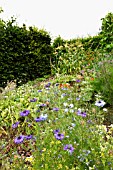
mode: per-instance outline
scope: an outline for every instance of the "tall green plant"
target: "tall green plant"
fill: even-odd
[[[109,103],[113,108],[113,60],[109,60],[107,61],[108,60],[101,62],[100,61],[98,69],[95,76],[96,76],[93,82],[92,83],[93,87],[95,92],[99,93],[100,92],[107,103]]]
[[[109,13],[105,16],[106,17],[101,19],[102,21],[102,23],[100,35],[104,36],[103,37],[100,42],[101,42],[103,49],[104,47],[107,51],[111,51],[113,48],[113,13],[109,12],[111,13]]]

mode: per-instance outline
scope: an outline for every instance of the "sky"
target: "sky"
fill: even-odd
[[[52,39],[56,38],[56,37],[60,36],[64,39],[68,39],[66,40],[73,39],[79,37],[84,37],[97,35],[101,27],[102,23],[101,18],[104,18],[108,13],[109,12],[113,12],[113,0],[0,0],[0,6],[4,11],[0,16],[3,20],[7,21],[9,19],[13,16],[17,18],[17,24],[22,27],[23,23],[27,26],[35,26],[40,29],[45,29],[50,35]]]

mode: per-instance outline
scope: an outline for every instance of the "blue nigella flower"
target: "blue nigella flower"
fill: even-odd
[[[31,112],[29,110],[25,110],[22,112],[20,112],[20,116],[26,116]]]
[[[35,111],[38,112],[40,112],[40,110]]]
[[[41,122],[42,120],[42,118],[40,117],[38,117],[34,119],[36,122]]]
[[[15,123],[12,125],[12,129],[13,128],[19,127],[18,126],[20,122],[19,121]]]
[[[55,108],[57,107],[53,108],[53,111],[59,111],[59,108]]]
[[[56,133],[54,135],[57,140],[62,140],[64,138],[64,134]]]
[[[40,117],[35,118],[35,121],[38,122],[45,121],[47,118],[48,117],[46,113],[45,115],[41,114]]]
[[[56,86],[59,86],[59,83],[56,83]]]
[[[33,135],[28,135],[23,137],[28,140],[29,140],[33,138]]]
[[[45,104],[40,104],[39,107],[45,107],[47,105]]]
[[[64,93],[61,95],[61,99],[62,98],[68,94]]]
[[[78,83],[82,80],[77,79],[76,82]]]
[[[99,107],[103,107],[106,103],[102,100],[98,100],[100,101],[96,101],[95,104],[95,105]]]
[[[77,102],[79,100],[81,99],[78,97],[76,97]]]
[[[72,153],[74,150],[74,149],[71,144],[67,144],[64,146],[64,150],[67,150],[71,155]]]
[[[60,131],[61,130],[57,129],[52,131],[54,132],[52,133],[56,134],[60,132]]]
[[[80,108],[79,110],[78,108],[77,115],[84,117],[88,116],[87,115],[86,112],[82,112]]]
[[[21,135],[17,137],[14,139],[14,141],[17,145],[18,144],[22,143],[24,140],[24,135]]]
[[[42,92],[42,90],[38,90],[38,92]]]
[[[38,100],[35,98],[31,99],[30,98],[30,102],[36,102]]]
[[[50,87],[51,83],[49,82],[45,85],[45,89],[46,88]]]
[[[48,114],[43,115],[42,113],[40,116],[40,117],[42,121],[46,120],[48,116],[46,115]]]

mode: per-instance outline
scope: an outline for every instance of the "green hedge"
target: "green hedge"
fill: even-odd
[[[43,76],[51,74],[50,58],[52,57],[52,54],[51,39],[49,35],[46,31],[42,30],[39,30],[35,27],[29,27],[29,29],[27,29],[25,24],[24,23],[22,27],[20,27],[16,24],[15,23],[15,19],[11,18],[12,19],[7,22],[1,21],[0,24],[0,76],[0,85],[1,87],[5,87],[8,81],[16,80],[17,84],[18,85],[24,83],[25,83],[30,80],[33,80],[37,78],[43,77]]]
[[[66,44],[71,44],[76,46],[76,42],[77,42],[81,43],[83,48],[85,49],[83,50],[87,50],[91,49],[89,50],[101,49],[107,51],[105,52],[109,52],[113,50],[113,13],[109,12],[105,17],[101,19],[102,21],[102,25],[99,33],[98,34],[98,35],[86,37],[87,38],[77,38],[69,40],[63,40],[60,36],[55,39],[53,43],[53,47],[56,48],[59,46],[62,46]]]

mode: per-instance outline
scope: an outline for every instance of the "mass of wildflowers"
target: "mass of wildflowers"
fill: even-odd
[[[108,169],[112,170],[113,164],[113,128],[112,124],[108,124],[105,119],[108,112],[109,108],[106,108],[106,102],[97,94],[92,97],[93,91],[89,81],[90,76],[88,75],[83,79],[78,79],[77,76],[74,80],[74,85],[67,83],[53,82],[56,80],[49,82],[44,82],[35,88],[31,85],[27,84],[19,87],[15,90],[7,94],[7,99],[6,97],[1,100],[2,104],[0,107],[1,113],[1,124],[0,135],[1,139],[0,143],[1,145],[0,150],[2,154],[1,158],[2,162],[2,167],[5,167],[5,169],[29,169],[33,170],[42,169],[59,170],[57,169],[65,170],[72,170],[76,169],[81,170],[97,169],[108,170]]]

